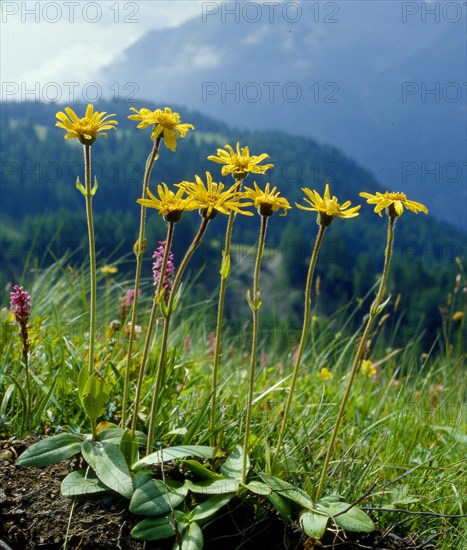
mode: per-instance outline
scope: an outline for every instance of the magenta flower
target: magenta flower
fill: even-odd
[[[27,291],[24,291],[22,286],[14,285],[13,290],[10,294],[10,305],[15,317],[15,319],[20,329],[21,340],[22,340],[23,353],[27,355],[29,348],[29,337],[28,333],[31,326],[29,323],[31,308],[31,297]]]
[[[126,294],[120,298],[120,302],[121,306],[119,315],[122,320],[125,320],[133,303],[135,299],[135,289],[132,288],[127,290]],[[141,297],[141,289],[138,292],[138,298]]]
[[[152,257],[154,261],[152,266],[153,280],[153,285],[157,287],[159,283],[165,250],[166,245],[166,241],[159,241],[159,245]],[[169,254],[163,281],[163,288],[165,291],[165,298],[167,300],[173,285],[173,280],[175,272],[174,257],[173,253],[169,250]]]

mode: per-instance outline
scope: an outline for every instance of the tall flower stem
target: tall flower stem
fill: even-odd
[[[125,427],[127,422],[129,395],[130,377],[133,345],[135,337],[135,329],[137,317],[137,309],[139,294],[139,290],[144,250],[145,231],[146,219],[146,206],[141,205],[139,235],[137,243],[135,247],[136,261],[136,265],[134,285],[134,300],[132,306],[131,321],[128,345],[127,359],[125,371],[122,410],[121,427]],[[146,161],[142,190],[142,198],[146,198],[147,190],[152,169],[157,158],[160,144],[162,138],[159,137],[155,140],[153,148]]]
[[[141,392],[143,380],[150,348],[150,344],[155,323],[157,316],[157,311],[163,290],[165,273],[167,265],[173,238],[174,226],[174,222],[169,222],[168,225],[165,249],[157,287],[154,294],[154,298],[147,330],[138,377],[134,402],[134,409],[132,419],[131,430],[134,435],[136,429]]]
[[[369,317],[362,336],[356,353],[345,392],[341,402],[330,440],[322,471],[316,495],[316,502],[320,499],[322,495],[327,474],[329,463],[332,456],[337,435],[343,416],[353,383],[354,379],[361,362],[368,337],[370,333],[376,318],[380,312],[380,306],[384,297],[389,269],[392,253],[394,233],[394,229],[396,218],[395,216],[389,216],[387,236],[387,242],[385,252],[385,259],[382,277],[377,295],[370,308]]]
[[[94,352],[96,324],[96,265],[95,240],[92,207],[92,200],[93,192],[91,186],[91,145],[84,145],[85,182],[85,191],[86,211],[88,231],[89,249],[90,281],[90,297],[89,340],[89,348],[88,352],[89,356],[89,373],[92,374],[94,367]]]
[[[173,312],[177,293],[184,272],[193,254],[200,244],[210,219],[204,217],[198,231],[178,268],[173,284],[167,308],[167,312],[165,318],[156,376],[156,381],[153,391],[150,416],[148,429],[146,455],[150,454],[153,446],[155,420],[158,412],[159,404],[159,396],[163,379],[171,317]],[[162,274],[160,280],[163,279]]]
[[[254,272],[253,296],[249,300],[250,306],[252,310],[253,321],[252,330],[252,341],[250,365],[249,385],[247,399],[247,408],[243,452],[242,483],[246,483],[247,473],[248,453],[250,430],[251,418],[255,372],[257,348],[258,334],[259,310],[261,303],[261,298],[259,290],[259,274],[264,248],[268,217],[262,215],[262,220]]]
[[[309,327],[309,323],[311,303],[311,295],[314,272],[320,248],[326,227],[320,224],[318,234],[314,246],[310,262],[306,281],[305,294],[304,317],[300,341],[296,356],[290,388],[283,416],[278,440],[275,453],[272,464],[273,469],[277,461],[284,438],[286,430],[288,418],[290,411],[299,370]]]
[[[211,389],[212,396],[211,401],[210,425],[211,439],[211,445],[215,447],[217,440],[215,433],[217,398],[217,387],[221,353],[223,316],[227,280],[230,273],[230,251],[232,232],[236,215],[235,211],[231,211],[228,221],[226,231],[222,265],[218,304],[216,329],[215,344]],[[237,180],[236,192],[240,192],[243,180]]]

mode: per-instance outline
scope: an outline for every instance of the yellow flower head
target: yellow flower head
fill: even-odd
[[[225,176],[231,173],[236,180],[243,180],[249,173],[260,174],[264,174],[268,169],[273,167],[273,164],[268,164],[261,166],[258,164],[270,156],[266,154],[262,154],[258,156],[250,156],[248,145],[240,150],[240,145],[237,141],[236,149],[236,153],[230,145],[225,146],[226,151],[222,149],[217,150],[217,156],[209,156],[207,159],[223,165],[221,173]]]
[[[317,375],[318,378],[324,381],[331,380],[333,377],[333,373],[326,368],[324,366]]]
[[[106,112],[93,112],[93,104],[88,104],[84,118],[79,118],[76,114],[70,107],[66,107],[65,112],[59,112],[55,115],[59,121],[55,125],[69,132],[65,135],[65,139],[76,138],[84,145],[92,145],[98,136],[102,135],[107,138],[107,133],[102,131],[114,129],[118,122],[115,120],[107,120],[111,117],[115,116],[114,114],[106,115]]]
[[[381,211],[387,209],[387,215],[392,218],[396,218],[402,214],[404,205],[408,209],[417,214],[421,211],[428,215],[428,210],[423,204],[413,201],[407,200],[405,193],[395,192],[388,192],[382,193],[378,192],[374,195],[364,192],[359,195],[366,198],[368,203],[376,205],[374,211],[382,216]]]
[[[254,201],[254,205],[260,215],[266,217],[270,216],[275,212],[281,209],[285,212],[281,215],[286,215],[288,209],[292,209],[289,203],[285,198],[279,197],[280,193],[276,189],[278,188],[274,187],[271,191],[269,182],[267,183],[264,191],[261,190],[255,182],[254,183],[255,188],[245,188],[244,197]]]
[[[127,117],[132,120],[137,120],[141,122],[136,128],[145,128],[152,125],[154,126],[151,136],[151,140],[155,140],[162,135],[166,147],[172,151],[176,151],[176,140],[181,137],[184,138],[190,129],[194,129],[193,124],[181,123],[180,113],[172,112],[170,108],[165,107],[164,111],[158,109],[154,111],[145,108],[139,109],[131,108],[137,114]]]
[[[243,194],[236,191],[237,185],[235,184],[228,189],[224,191],[224,185],[222,182],[218,183],[213,182],[211,173],[206,171],[206,185],[198,175],[195,175],[195,182],[184,181],[177,185],[186,192],[195,205],[195,208],[199,208],[203,218],[213,219],[218,213],[229,214],[233,211],[242,214],[251,216],[252,212],[241,210],[246,206],[250,206],[252,203],[242,203],[238,200],[243,198]]]
[[[159,198],[153,195],[148,188],[147,192],[150,198],[146,199],[142,198],[137,200],[138,203],[150,208],[153,208],[159,211],[166,221],[175,223],[179,221],[183,212],[193,210],[197,207],[191,197],[185,197],[186,191],[182,188],[178,189],[177,194],[170,190],[166,184],[162,183],[161,185],[158,185],[158,192]]]
[[[118,268],[114,266],[104,265],[100,270],[100,272],[106,275],[110,275],[109,276],[118,272]]]
[[[366,377],[370,378],[377,373],[377,369],[373,366],[373,362],[370,360],[363,360],[360,369],[361,374]]]
[[[462,322],[464,315],[465,314],[461,311],[457,311],[453,314],[452,318],[454,321],[460,324]]]
[[[360,205],[355,207],[349,208],[352,202],[348,201],[340,205],[336,196],[331,197],[329,184],[326,184],[325,192],[323,197],[320,196],[318,192],[308,188],[302,188],[302,190],[306,196],[303,200],[311,206],[303,206],[297,203],[295,204],[299,209],[318,212],[318,216],[317,223],[325,227],[329,226],[336,217],[343,218],[352,218],[358,216],[358,211],[361,207]]]

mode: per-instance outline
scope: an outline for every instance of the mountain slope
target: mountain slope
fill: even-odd
[[[177,28],[150,32],[127,50],[124,55],[103,72],[109,82],[136,82],[142,99],[184,104],[241,128],[258,129],[279,129],[306,136],[334,145],[370,169],[385,186],[409,192],[427,192],[427,205],[437,215],[467,230],[466,76],[465,20],[451,22],[442,19],[436,24],[434,17],[407,16],[404,23],[401,2],[328,2],[327,4],[301,2],[301,17],[294,23],[292,11],[287,18],[279,5],[271,22],[264,6],[257,22],[253,13],[238,8],[239,3],[221,3],[218,13],[194,19]],[[228,14],[228,9],[240,10],[238,18]],[[439,94],[425,94],[425,88],[439,90]]]

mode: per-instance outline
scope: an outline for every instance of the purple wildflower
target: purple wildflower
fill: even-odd
[[[166,241],[159,241],[159,245],[152,257],[154,261],[152,266],[153,280],[153,285],[157,287],[159,283],[166,246]],[[164,274],[163,287],[162,287],[165,291],[165,298],[167,299],[173,285],[173,280],[175,272],[174,257],[173,253],[170,250],[167,262],[166,269]]]
[[[133,303],[135,299],[135,290],[136,289],[132,288],[127,290],[126,294],[120,298],[121,307],[120,310],[120,319],[125,320]],[[141,289],[138,292],[138,299],[141,295]]]
[[[21,341],[22,339],[23,354],[27,355],[29,348],[29,337],[28,333],[31,326],[29,323],[31,308],[31,297],[28,292],[23,290],[23,287],[14,284],[13,290],[10,294],[10,305],[15,317],[15,319],[20,329]]]

